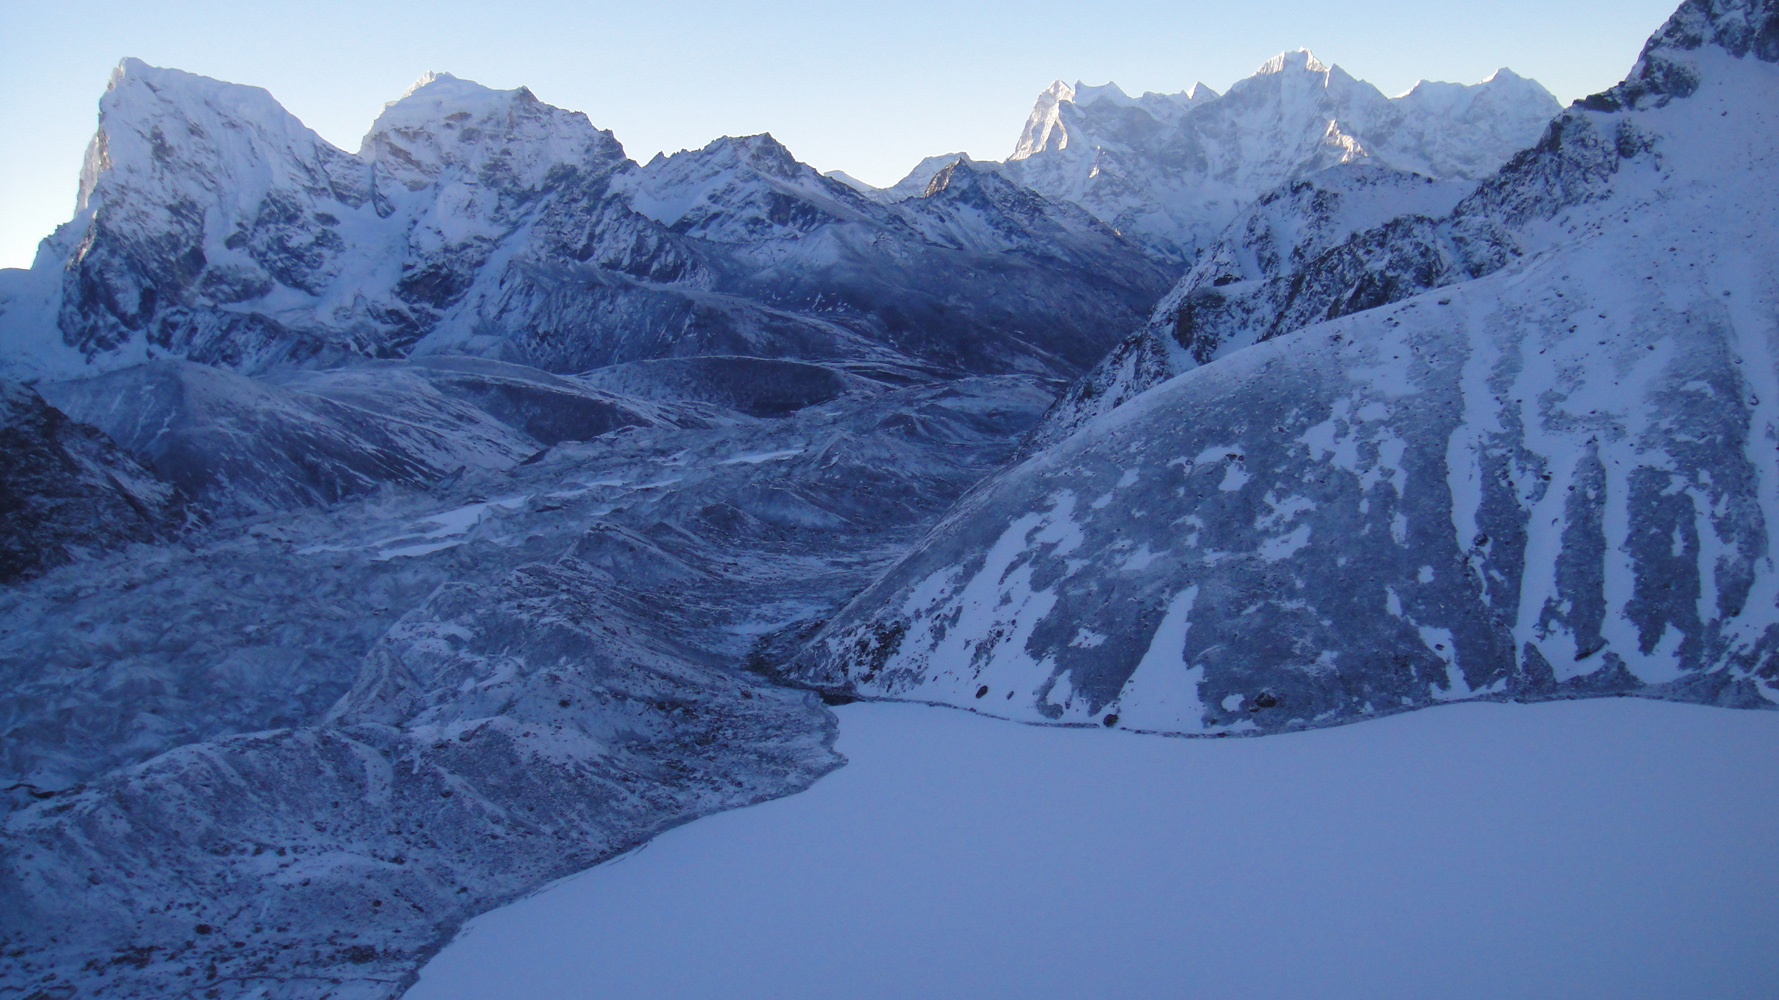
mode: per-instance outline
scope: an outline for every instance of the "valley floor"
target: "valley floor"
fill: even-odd
[[[1332,729],[1255,739],[1189,740],[1019,725],[936,708],[884,703],[841,707],[839,748],[852,762],[800,795],[706,818],[658,837],[643,849],[475,920],[425,968],[407,1000],[750,998],[1361,998],[1767,998],[1779,994],[1779,954],[1769,941],[1779,916],[1779,715],[1632,699],[1527,704],[1461,704]]]

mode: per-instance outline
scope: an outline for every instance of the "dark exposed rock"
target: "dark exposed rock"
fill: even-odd
[[[0,584],[35,576],[58,565],[128,543],[167,540],[186,524],[185,500],[173,486],[142,467],[97,428],[71,420],[26,385],[0,378]]]

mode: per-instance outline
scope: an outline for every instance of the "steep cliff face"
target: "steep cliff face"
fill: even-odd
[[[263,301],[280,290],[313,296],[341,273],[354,248],[341,230],[377,217],[372,178],[361,162],[326,143],[291,116],[266,93],[126,60],[115,70],[100,104],[100,122],[83,169],[75,218],[44,243],[38,266],[65,268],[56,320],[64,346],[82,358],[120,354],[137,361],[161,351],[251,365],[324,351],[330,347],[282,324],[277,309],[228,308]]]
[[[357,156],[332,147],[283,110],[267,92],[125,60],[112,75],[86,165],[76,217],[44,243],[35,271],[63,270],[54,316],[45,316],[28,295],[0,316],[10,340],[29,346],[30,374],[63,378],[169,356],[255,373],[285,365],[404,355],[456,305],[490,262],[528,246],[540,225],[542,245],[568,262],[592,260],[620,275],[692,270],[691,256],[650,235],[647,221],[604,203],[610,175],[629,163],[615,139],[579,115],[544,105],[526,91],[497,92],[443,75],[430,75],[383,111]],[[580,218],[581,233],[562,214]]]
[[[1618,91],[1565,113],[1537,147],[1515,158],[1433,228],[1449,233],[1504,229],[1514,241],[1493,272],[1231,352],[1143,393],[984,484],[907,558],[831,623],[798,661],[801,677],[850,693],[944,702],[1020,719],[1100,723],[1173,733],[1261,732],[1345,722],[1459,698],[1542,698],[1624,693],[1765,708],[1779,702],[1779,578],[1773,574],[1779,345],[1773,109],[1779,71],[1754,42],[1779,18],[1771,3],[1685,4]]]
[[[54,567],[131,542],[164,541],[185,524],[185,500],[172,485],[142,467],[97,428],[69,419],[28,387],[10,380],[0,380],[0,539],[0,584],[31,577]]]

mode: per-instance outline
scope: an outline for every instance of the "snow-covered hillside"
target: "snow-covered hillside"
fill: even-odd
[[[1454,699],[1567,697],[1618,692],[1764,708],[1779,702],[1779,583],[1772,529],[1779,514],[1779,471],[1770,442],[1779,432],[1779,199],[1775,195],[1779,12],[1771,2],[1690,0],[1653,40],[1624,85],[1564,113],[1541,142],[1486,180],[1447,221],[1456,230],[1525,234],[1494,273],[1238,350],[1154,388],[988,481],[906,559],[825,628],[796,667],[800,677],[844,692],[950,703],[1030,721],[1086,722],[1179,733],[1265,731],[1344,722]]]
[[[1262,195],[1201,254],[1191,269],[1157,305],[1148,323],[1109,352],[1091,371],[1068,388],[1025,445],[1028,451],[1059,441],[1091,420],[1172,377],[1243,347],[1329,318],[1381,305],[1436,285],[1468,278],[1506,262],[1510,245],[1491,233],[1465,242],[1494,252],[1473,254],[1475,261],[1453,261],[1460,243],[1437,224],[1474,185],[1458,180],[1437,181],[1422,175],[1359,161],[1332,167]]]

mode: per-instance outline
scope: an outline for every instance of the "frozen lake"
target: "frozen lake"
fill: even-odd
[[[517,1000],[1060,998],[1696,998],[1779,997],[1779,714],[1616,699],[1534,705],[1459,704],[1331,730],[1254,739],[1188,740],[1024,726],[946,709],[876,703],[840,707],[840,748],[852,762],[801,795],[701,820],[669,832],[638,852],[475,920],[424,969],[408,1000]]]

